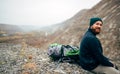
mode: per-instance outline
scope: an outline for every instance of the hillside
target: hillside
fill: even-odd
[[[92,8],[90,9],[84,9],[79,12],[74,16],[68,20],[65,21],[58,24],[56,24],[51,27],[45,27],[41,29],[38,31],[27,32],[27,33],[19,35],[19,34],[12,37],[11,38],[7,37],[9,39],[7,40],[14,39],[10,41],[5,40],[5,41],[0,42],[0,74],[93,74],[84,70],[79,66],[75,64],[66,63],[61,63],[59,64],[56,62],[51,61],[47,55],[47,49],[49,45],[49,44],[54,43],[68,44],[71,45],[79,46],[81,39],[84,34],[89,26],[89,21],[90,17],[101,17],[103,20],[103,26],[101,34],[99,35],[98,36],[102,44],[103,48],[105,52],[104,54],[117,64],[119,69],[120,69],[120,24],[120,20],[119,22],[120,16],[120,0],[102,0]],[[5,31],[5,28],[7,32],[12,31],[11,33],[19,30],[19,28],[14,27],[14,29],[8,25],[4,28],[0,24],[0,29],[1,31]],[[4,37],[0,37],[0,38],[2,41]],[[8,30],[7,30],[7,27],[12,29]]]
[[[56,43],[66,44],[75,45],[79,46],[81,39],[84,34],[89,26],[89,19],[92,17],[100,17],[102,18],[104,23],[103,26],[102,32],[98,37],[100,38],[104,51],[105,49],[105,54],[107,54],[111,58],[116,56],[117,55],[116,51],[118,51],[120,47],[120,27],[119,23],[120,15],[120,1],[118,0],[102,0],[102,1],[95,5],[93,8],[89,9],[84,9],[77,13],[76,15],[69,19],[65,21],[58,24],[56,24],[50,27],[38,28],[37,27],[38,32],[34,32],[26,33],[30,35],[31,36],[25,37],[24,36],[22,37],[27,39],[26,40],[27,44],[37,47],[45,49],[49,46],[49,44],[57,42]],[[12,33],[15,32],[20,31],[20,28],[16,26],[4,25],[0,24],[0,29],[2,32],[4,31],[8,33]],[[108,53],[112,54],[113,53],[115,54],[113,55],[109,55]],[[32,29],[32,27],[28,27],[31,29]],[[118,58],[117,56],[116,58]],[[24,29],[25,31],[25,28]],[[44,31],[46,32],[43,32]]]
[[[66,22],[65,22],[66,24],[64,25],[70,25],[62,31],[58,33],[60,34],[55,38],[54,42],[56,42],[64,44],[69,44],[76,45],[80,46],[79,45],[81,38],[89,26],[89,21],[90,17],[100,17],[102,18],[104,23],[103,26],[102,33],[97,37],[99,37],[101,41],[106,54],[110,53],[111,54],[115,53],[115,51],[118,51],[120,47],[120,20],[119,22],[120,16],[120,0],[102,0],[101,2],[96,5],[91,9],[87,10],[83,13],[81,14],[83,15],[80,15],[81,11],[72,18]],[[117,55],[108,55],[111,57],[115,56]],[[58,32],[57,30],[56,34]]]
[[[102,1],[95,5],[93,8],[89,9],[84,9],[77,13],[76,15],[69,19],[65,21],[58,24],[52,25],[54,26],[41,28],[40,27],[39,32],[33,33],[31,34],[34,34],[34,37],[30,37],[26,39],[26,42],[30,45],[41,48],[46,49],[49,45],[50,44],[56,42],[56,43],[67,44],[79,46],[81,39],[84,34],[89,26],[89,19],[92,17],[101,17],[103,19],[104,25],[103,23],[102,33],[99,35],[97,36],[99,37],[106,55],[112,58],[119,54],[115,52],[118,51],[120,47],[120,27],[119,23],[120,15],[120,1],[118,0],[102,0]],[[41,32],[40,30],[44,31],[46,32]],[[108,54],[113,54],[114,52],[114,55],[110,55]],[[117,59],[119,58],[117,57],[116,57]]]

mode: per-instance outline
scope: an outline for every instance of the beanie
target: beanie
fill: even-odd
[[[95,18],[91,18],[90,21],[90,26],[92,26],[95,22],[100,21],[103,23],[102,19],[97,17],[93,17]]]

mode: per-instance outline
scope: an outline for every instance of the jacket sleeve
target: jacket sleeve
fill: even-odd
[[[93,56],[101,65],[113,67],[114,65],[107,59],[109,58],[107,58],[103,55],[102,50],[101,44],[98,39],[94,38],[90,38],[88,41],[89,47],[91,52]]]

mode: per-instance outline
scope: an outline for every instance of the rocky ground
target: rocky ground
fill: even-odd
[[[85,71],[79,66],[74,64],[66,63],[62,63],[58,64],[57,62],[52,62],[49,58],[47,54],[47,51],[46,50],[42,50],[38,48],[30,47],[32,46],[27,46],[25,43],[21,44],[4,43],[0,43],[0,74],[92,74],[92,73]],[[117,64],[119,64],[118,62]]]

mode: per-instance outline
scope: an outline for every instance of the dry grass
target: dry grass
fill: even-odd
[[[45,37],[40,36],[36,36],[36,32],[35,34],[33,33],[28,33],[26,34],[21,34],[23,35],[15,34],[10,36],[6,36],[0,37],[0,43],[6,42],[10,43],[8,42],[13,43],[20,43],[24,45],[23,42],[24,42],[29,45],[36,47],[42,46],[43,43],[47,42],[43,39]],[[39,34],[38,33],[38,35],[39,35]],[[42,43],[42,44],[41,44],[41,43]]]

